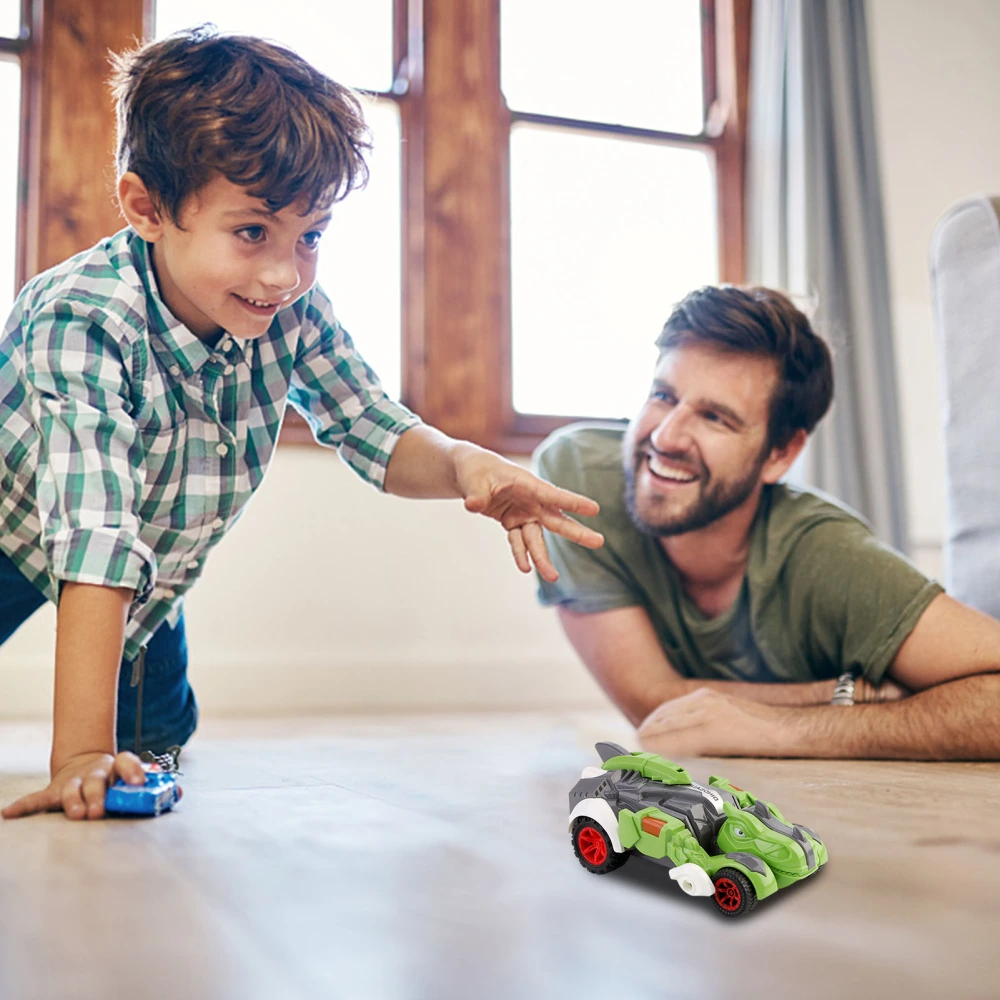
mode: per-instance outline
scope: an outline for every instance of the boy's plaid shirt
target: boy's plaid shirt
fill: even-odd
[[[126,633],[125,656],[133,659],[161,622],[176,619],[182,596],[201,574],[206,556],[238,517],[268,468],[288,401],[307,418],[319,443],[336,448],[354,470],[381,490],[391,450],[404,430],[420,421],[410,411],[389,399],[335,318],[328,299],[318,286],[276,316],[267,334],[256,340],[239,340],[225,334],[213,348],[198,339],[170,313],[158,294],[147,243],[129,228],[28,282],[19,297],[0,341],[0,547],[47,597],[55,601],[60,580],[134,589],[137,597]]]

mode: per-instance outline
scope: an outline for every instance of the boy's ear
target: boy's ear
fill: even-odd
[[[129,171],[122,175],[118,182],[118,199],[120,208],[128,223],[146,242],[156,242],[162,237],[165,223],[164,217],[143,181],[136,173]]]

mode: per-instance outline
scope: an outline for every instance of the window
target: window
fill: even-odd
[[[320,277],[345,325],[389,390],[442,430],[506,452],[529,451],[542,435],[574,416],[630,416],[644,391],[653,360],[651,344],[676,298],[705,281],[742,279],[742,159],[751,0],[636,0],[613,6],[593,0],[326,0],[287,0],[278,7],[256,0],[125,0],[101,6],[89,0],[61,0],[34,54],[25,39],[0,40],[0,87],[19,83],[6,65],[26,64],[32,167],[23,172],[21,275],[29,275],[62,260],[122,226],[113,198],[113,119],[104,63],[92,53],[129,48],[134,41],[212,19],[220,28],[264,34],[295,47],[333,77],[365,92],[376,145],[370,187],[340,204],[323,247]],[[0,0],[0,32],[11,23],[12,0]],[[288,438],[305,439],[307,429],[290,421]],[[10,176],[0,171],[0,212]]]
[[[614,6],[592,0],[491,0],[473,12],[443,0],[424,0],[423,123],[423,324],[409,324],[409,342],[422,368],[409,400],[425,418],[446,430],[507,451],[528,451],[550,430],[574,417],[630,417],[645,394],[654,361],[653,342],[675,301],[701,283],[742,280],[742,182],[750,0],[636,0]]]
[[[501,0],[501,84],[510,112],[511,402],[515,413],[619,417],[631,414],[648,387],[654,338],[674,303],[692,288],[719,281],[714,154],[698,140],[705,128],[707,110],[703,84],[700,0],[634,0],[615,9],[613,18],[604,0],[573,0],[571,18],[567,3]]]

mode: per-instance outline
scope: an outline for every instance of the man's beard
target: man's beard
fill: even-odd
[[[759,477],[768,453],[766,449],[759,455],[745,475],[736,480],[713,482],[702,464],[698,471],[698,497],[687,509],[654,523],[646,520],[639,513],[636,494],[636,480],[639,468],[646,459],[648,440],[639,444],[633,451],[630,462],[625,462],[626,504],[631,519],[639,531],[654,537],[666,537],[699,530],[725,516],[743,504],[753,493],[759,482]],[[674,459],[690,463],[690,458],[678,456]],[[664,455],[668,459],[674,456]]]

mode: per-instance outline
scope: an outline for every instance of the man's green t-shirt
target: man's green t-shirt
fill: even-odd
[[[551,436],[535,453],[539,474],[550,482],[595,499],[602,506],[599,516],[580,519],[605,535],[605,547],[591,551],[546,532],[550,555],[561,576],[555,584],[540,581],[539,598],[544,605],[560,605],[585,614],[629,606],[645,607],[672,666],[683,676],[745,681],[800,682],[835,677],[851,668],[879,684],[900,646],[932,599],[943,590],[895,551],[876,540],[865,523],[843,507],[814,493],[780,484],[765,487],[753,529],[748,564],[740,596],[725,613],[709,619],[685,595],[678,574],[657,540],[637,530],[626,511],[622,448],[624,427],[574,425]]]

